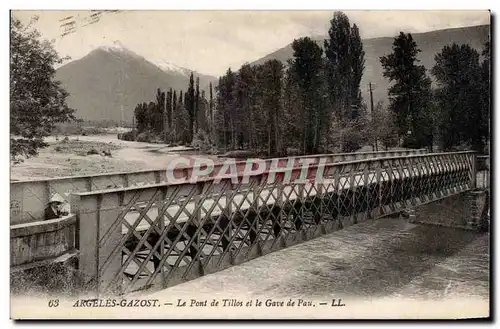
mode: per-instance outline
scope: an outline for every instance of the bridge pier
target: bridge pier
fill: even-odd
[[[421,205],[416,208],[411,208],[405,212],[409,217],[410,223],[433,225],[458,228],[476,231],[488,230],[488,223],[489,195],[488,191],[482,190],[472,190],[456,194],[436,201]]]

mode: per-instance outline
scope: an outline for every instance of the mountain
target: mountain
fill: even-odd
[[[64,88],[69,92],[68,105],[76,110],[76,116],[85,120],[113,120],[118,122],[122,120],[131,124],[135,107],[138,103],[153,101],[156,97],[157,88],[164,90],[171,88],[178,90],[188,90],[189,78],[191,72],[200,78],[200,89],[208,89],[209,82],[214,82],[218,79],[211,76],[200,74],[164,61],[155,64],[136,54],[130,50],[122,46],[118,41],[111,45],[99,47],[80,59],[71,62],[59,68],[56,72],[56,79],[60,80]]]
[[[490,25],[475,26],[440,30],[423,33],[411,33],[421,51],[418,57],[421,62],[426,68],[430,77],[430,71],[435,62],[434,55],[441,51],[444,46],[455,42],[461,44],[467,43],[481,53],[484,43],[490,39]],[[361,84],[361,88],[364,100],[369,104],[369,100],[368,83],[372,81],[374,104],[381,100],[387,105],[388,104],[387,91],[390,82],[382,76],[383,71],[379,58],[392,52],[392,44],[395,37],[382,37],[380,38],[364,39],[363,43],[365,54],[365,69]],[[272,59],[277,59],[285,63],[288,59],[293,57],[293,51],[290,44],[256,61],[249,64],[253,65],[262,64],[266,61]],[[314,39],[322,48],[325,37],[315,37]]]

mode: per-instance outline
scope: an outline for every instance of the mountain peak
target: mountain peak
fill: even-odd
[[[152,102],[156,97],[158,87],[162,89],[185,90],[189,85],[189,74],[181,74],[185,70],[191,72],[170,62],[162,61],[162,68],[138,54],[125,47],[119,42],[112,42],[97,48],[87,55],[59,68],[56,72],[56,79],[60,81],[68,93],[67,104],[72,108],[77,109],[76,116],[85,120],[112,120],[118,123],[124,120],[129,123],[133,122],[134,108],[139,104]],[[214,77],[200,75],[200,89],[218,80]]]
[[[181,67],[173,63],[163,60],[159,60],[161,61],[153,61],[154,64],[164,71],[167,72],[180,75],[189,76],[192,71],[183,67]]]
[[[127,51],[131,51],[127,49],[119,40],[115,40],[111,45],[103,45],[98,48],[105,51],[121,51],[119,52]]]
[[[189,76],[192,71],[188,69],[162,59],[160,60],[148,60],[129,49],[124,46],[119,40],[115,40],[112,44],[104,45],[101,46],[96,49],[110,53],[121,53],[125,55],[131,55],[138,58],[141,58],[156,66],[163,71],[168,73],[180,75],[185,76]]]

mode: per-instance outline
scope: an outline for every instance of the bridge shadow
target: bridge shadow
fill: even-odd
[[[409,229],[390,233],[387,228],[379,227],[384,233],[361,234],[356,237],[352,237],[347,234],[339,237],[344,243],[359,244],[352,246],[354,257],[341,257],[345,252],[337,252],[331,249],[334,245],[329,245],[328,239],[338,239],[334,236],[341,231],[317,240],[314,247],[310,246],[309,251],[308,265],[298,270],[304,274],[270,288],[273,293],[284,297],[291,296],[312,296],[364,297],[381,297],[390,295],[431,269],[447,258],[458,253],[479,236],[479,233],[457,229],[424,225],[417,225]],[[444,291],[448,283],[448,278],[444,277],[439,282],[427,283],[423,288]],[[376,239],[375,244],[368,247],[366,241]],[[346,229],[361,229],[362,223]],[[377,224],[367,223],[372,231]],[[401,219],[392,218],[397,222]]]

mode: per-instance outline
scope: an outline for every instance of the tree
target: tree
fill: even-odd
[[[184,100],[185,108],[188,114],[189,118],[189,135],[188,139],[192,139],[192,135],[194,131],[194,122],[196,118],[195,105],[195,97],[194,80],[193,73],[191,72],[188,90],[185,94]]]
[[[341,12],[335,12],[330,24],[329,33],[329,38],[324,41],[324,46],[326,58],[325,68],[326,70],[326,78],[330,97],[329,102],[331,107],[339,120],[348,119],[356,120],[360,114],[361,98],[360,85],[365,63],[363,47],[358,28],[355,24],[351,27],[347,15]]]
[[[200,97],[199,95],[198,111],[199,115],[198,116],[198,123],[200,128],[204,133],[208,133],[209,132],[208,111],[208,102],[206,99],[205,90],[203,90],[202,89]]]
[[[212,82],[210,82],[209,87],[209,119],[210,133],[211,131],[212,133],[214,120],[213,115],[214,104],[213,95],[213,89]]]
[[[197,77],[196,80],[196,86],[194,98],[195,100],[194,104],[195,122],[195,128],[194,133],[198,132],[199,127],[203,120],[204,119],[200,116],[203,116],[203,114],[200,110],[200,104],[201,100],[200,98],[199,81],[199,77]]]
[[[264,105],[266,89],[269,85],[266,88],[266,71],[263,64],[260,65],[252,66],[245,65],[247,90],[246,92],[247,102],[247,114],[244,119],[249,123],[244,126],[248,131],[250,148],[256,151],[260,154],[268,154],[269,142],[269,112]],[[239,73],[243,73],[242,69]]]
[[[397,146],[397,130],[394,122],[393,115],[389,109],[385,107],[382,101],[379,101],[375,107],[373,111],[371,120],[367,126],[367,132],[369,140],[376,143],[381,142],[386,150],[390,147]]]
[[[155,132],[159,135],[163,132],[164,128],[165,98],[165,92],[162,92],[159,87],[157,90],[156,101],[156,110],[154,114],[154,125],[153,125]]]
[[[266,111],[267,125],[267,133],[268,155],[273,156],[280,155],[281,147],[280,137],[282,134],[279,123],[280,119],[283,114],[282,103],[282,99],[283,69],[283,64],[277,59],[265,62],[262,68],[262,74],[259,83],[264,89],[262,102],[263,107]]]
[[[166,106],[167,125],[166,129],[169,133],[171,131],[172,127],[172,109],[173,105],[172,100],[173,102],[172,96],[173,98],[173,92],[171,87],[167,93]]]
[[[252,118],[252,108],[255,102],[255,98],[253,96],[253,91],[257,84],[255,71],[258,70],[245,63],[235,75],[235,80],[233,90],[234,109],[230,113],[234,127],[234,134],[236,139],[236,143],[239,148],[252,144],[255,134]]]
[[[179,96],[175,113],[175,140],[183,143],[187,143],[191,141],[190,128],[190,119],[189,114],[186,109],[185,104],[183,104],[183,93],[181,89]],[[185,101],[185,95],[184,97],[184,103]]]
[[[145,103],[141,103],[136,106],[136,107],[134,111],[136,127],[139,133],[144,131],[148,129],[149,124],[149,120],[147,110],[147,104]]]
[[[234,96],[233,92],[235,81],[235,76],[230,67],[224,76],[219,79],[219,83],[216,89],[217,93],[216,100],[217,113],[216,111],[215,125],[217,130],[217,135],[218,145],[222,144],[225,148],[229,146],[233,149],[235,145],[234,126],[234,119],[232,114],[234,113]]]
[[[302,100],[300,93],[300,88],[298,84],[298,77],[294,69],[293,60],[290,59],[287,64],[287,69],[285,75],[283,90],[284,126],[284,147],[290,151],[294,150],[294,153],[298,153],[297,151],[302,149],[302,142],[305,138],[304,134],[305,130],[305,124]]]
[[[174,90],[173,95],[172,107],[174,114],[175,112],[175,111],[177,108],[177,94],[176,90]]]
[[[302,111],[305,115],[304,117],[305,123],[303,147],[304,153],[309,154],[316,153],[319,146],[320,137],[325,127],[325,109],[323,101],[323,89],[322,70],[323,66],[322,57],[322,49],[312,40],[308,37],[293,40],[292,47],[294,52],[293,67],[298,80],[298,84],[302,100]]]
[[[177,115],[176,113],[178,108],[177,103],[177,91],[173,89],[172,96],[171,117],[171,127],[169,132],[169,136],[168,138],[171,142],[176,140],[176,127],[177,123],[176,121]]]
[[[63,59],[59,57],[52,44],[48,41],[41,39],[40,33],[31,27],[31,23],[24,27],[19,20],[11,17],[10,44],[10,152],[12,160],[19,161],[22,156],[30,157],[37,154],[39,148],[48,146],[43,139],[48,136],[54,128],[55,124],[75,120],[74,110],[68,107],[66,100],[68,93],[61,87],[61,83],[54,79],[56,71],[54,65],[62,63]]]
[[[435,64],[431,71],[438,83],[438,89],[436,95],[441,112],[439,123],[443,148],[448,149],[458,146],[462,143],[468,143],[474,150],[482,151],[488,135],[488,117],[483,109],[487,106],[482,98],[483,86],[481,67],[479,61],[479,53],[467,44],[460,45],[453,43],[452,45],[446,46],[435,57]]]
[[[481,94],[480,110],[481,124],[481,130],[485,138],[485,142],[489,147],[490,137],[490,123],[491,103],[490,99],[492,94],[491,86],[491,82],[490,55],[490,43],[489,41],[485,43],[482,53],[483,61],[481,64],[481,72],[480,85],[481,89],[480,96]],[[489,150],[484,150],[488,153],[489,153]]]
[[[150,101],[147,106],[148,126],[148,130],[152,132],[156,130],[155,128],[157,124],[158,114],[157,105],[154,101]]]
[[[359,111],[360,111],[362,103],[362,99],[360,87],[361,82],[365,66],[365,61],[364,57],[365,53],[363,49],[363,44],[360,37],[359,30],[356,24],[354,24],[351,29],[350,40],[350,51],[351,71],[350,78],[351,80],[349,84],[350,88],[350,98],[351,114],[350,119],[357,119],[360,115]]]
[[[425,66],[416,64],[419,62],[417,55],[420,51],[417,46],[411,35],[401,32],[399,36],[394,39],[393,46],[393,52],[386,56],[381,57],[380,60],[384,71],[383,74],[391,82],[395,82],[389,89],[389,93],[390,103],[389,107],[395,116],[399,137],[405,137],[405,146],[418,148],[432,145],[432,124],[430,111],[431,91],[431,82],[426,73]]]

